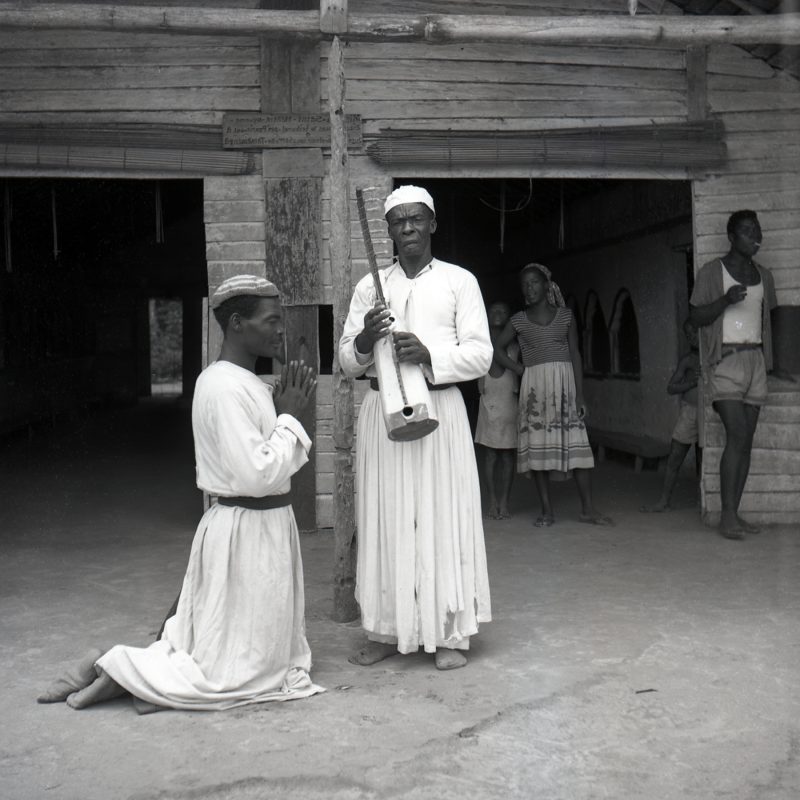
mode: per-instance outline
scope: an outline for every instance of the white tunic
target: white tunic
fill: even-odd
[[[311,654],[305,635],[303,575],[298,533],[291,506],[261,511],[214,505],[202,517],[194,538],[176,614],[168,620],[161,639],[146,648],[115,646],[98,660],[97,665],[136,697],[160,705],[180,709],[217,710],[249,703],[305,697],[322,690],[310,680]],[[250,371],[221,360],[209,366],[197,380],[192,411],[198,487],[215,496],[261,496],[288,493],[291,476],[307,462],[311,442],[299,422],[292,415],[276,415],[271,389]]]
[[[478,623],[492,619],[481,514],[479,483],[471,434],[462,395],[457,387],[430,392],[431,411],[441,425],[431,434],[415,441],[395,442],[388,438],[377,391],[368,391],[359,413],[357,443],[357,512],[358,546],[356,597],[361,608],[362,624],[373,640],[395,642],[400,652],[414,652],[421,644],[428,653],[439,647],[468,648],[468,637],[478,632]],[[406,320],[405,329],[416,334],[430,352],[432,365],[424,370],[432,383],[449,383],[476,379],[488,371],[493,353],[482,295],[474,276],[460,267],[435,259],[413,279],[408,279],[398,263],[381,271],[387,303]],[[357,284],[339,348],[340,367],[347,376],[374,375],[373,359],[356,354],[355,339],[363,328],[364,315],[376,302],[372,278],[369,274]]]

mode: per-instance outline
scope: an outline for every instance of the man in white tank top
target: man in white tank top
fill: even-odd
[[[720,485],[721,505],[720,534],[728,539],[743,539],[746,533],[757,533],[759,529],[742,518],[738,510],[749,471],[753,438],[761,407],[767,400],[767,371],[772,369],[770,313],[777,303],[771,272],[752,261],[762,242],[762,231],[755,211],[741,210],[731,215],[727,227],[730,250],[724,257],[707,263],[698,273],[691,299],[690,320],[700,329],[705,383],[704,390],[710,393],[711,401],[724,426],[726,441],[720,464]]]

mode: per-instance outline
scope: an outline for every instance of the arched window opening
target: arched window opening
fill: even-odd
[[[585,372],[596,375],[605,375],[609,373],[611,364],[610,355],[609,333],[605,318],[596,293],[592,289],[587,296],[585,319],[584,344]]]
[[[635,310],[630,294],[625,288],[618,293],[615,303],[610,330],[611,344],[612,370],[614,374],[627,377],[638,377],[641,371],[640,366],[639,340],[638,327]]]

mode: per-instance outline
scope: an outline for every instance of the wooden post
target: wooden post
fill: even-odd
[[[331,33],[336,34],[347,32],[347,24],[348,4],[347,0],[320,0],[320,30],[324,33]]]
[[[285,331],[287,357],[292,360],[302,360],[319,370],[318,325],[321,292],[319,271],[322,231],[321,208],[322,178],[311,149],[299,149],[288,163],[285,150],[265,149],[262,154],[265,195],[265,238],[267,245],[267,274],[280,287],[284,309]],[[320,105],[319,46],[315,41],[261,39],[261,111],[276,113],[318,113]],[[292,503],[299,530],[304,533],[317,531],[317,473],[313,455],[311,461],[292,478]],[[312,0],[259,0],[266,13],[276,6],[291,7],[293,13],[301,14],[312,6]],[[316,396],[300,420],[311,440],[317,445]],[[315,154],[322,163],[322,154],[319,148]]]
[[[338,37],[333,37],[328,62],[329,109],[331,125],[330,198],[331,212],[330,253],[333,289],[334,347],[332,377],[334,465],[334,541],[335,554],[333,618],[342,623],[359,617],[359,610],[354,597],[356,544],[355,535],[353,451],[354,406],[353,381],[345,377],[339,368],[338,345],[349,306],[351,291],[350,195],[347,138],[344,107],[345,83],[342,48]]]
[[[686,50],[687,96],[687,116],[690,121],[706,120],[708,116],[707,99],[707,47],[700,45],[690,45]]]

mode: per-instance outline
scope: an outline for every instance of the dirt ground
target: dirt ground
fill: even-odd
[[[130,409],[105,412],[9,442],[0,451],[0,617],[3,724],[0,728],[0,797],[4,800],[243,800],[252,798],[370,800],[377,798],[529,798],[537,800],[709,800],[796,800],[800,792],[800,532],[785,527],[769,529],[740,543],[724,540],[699,522],[691,471],[683,474],[672,514],[642,515],[637,507],[658,497],[661,475],[652,470],[636,475],[628,462],[607,461],[595,469],[597,504],[616,519],[613,529],[580,524],[573,484],[555,484],[556,526],[534,529],[534,489],[523,479],[515,482],[513,519],[485,522],[494,618],[474,639],[466,669],[438,673],[426,654],[395,657],[370,668],[353,667],[346,659],[363,642],[359,626],[331,621],[332,533],[303,536],[308,636],[314,656],[314,680],[328,690],[310,699],[217,712],[165,712],[139,717],[127,698],[76,713],[64,704],[36,705],[35,697],[61,667],[93,645],[147,644],[179,589],[192,535],[203,508],[194,481],[188,413],[182,404],[161,400]]]

